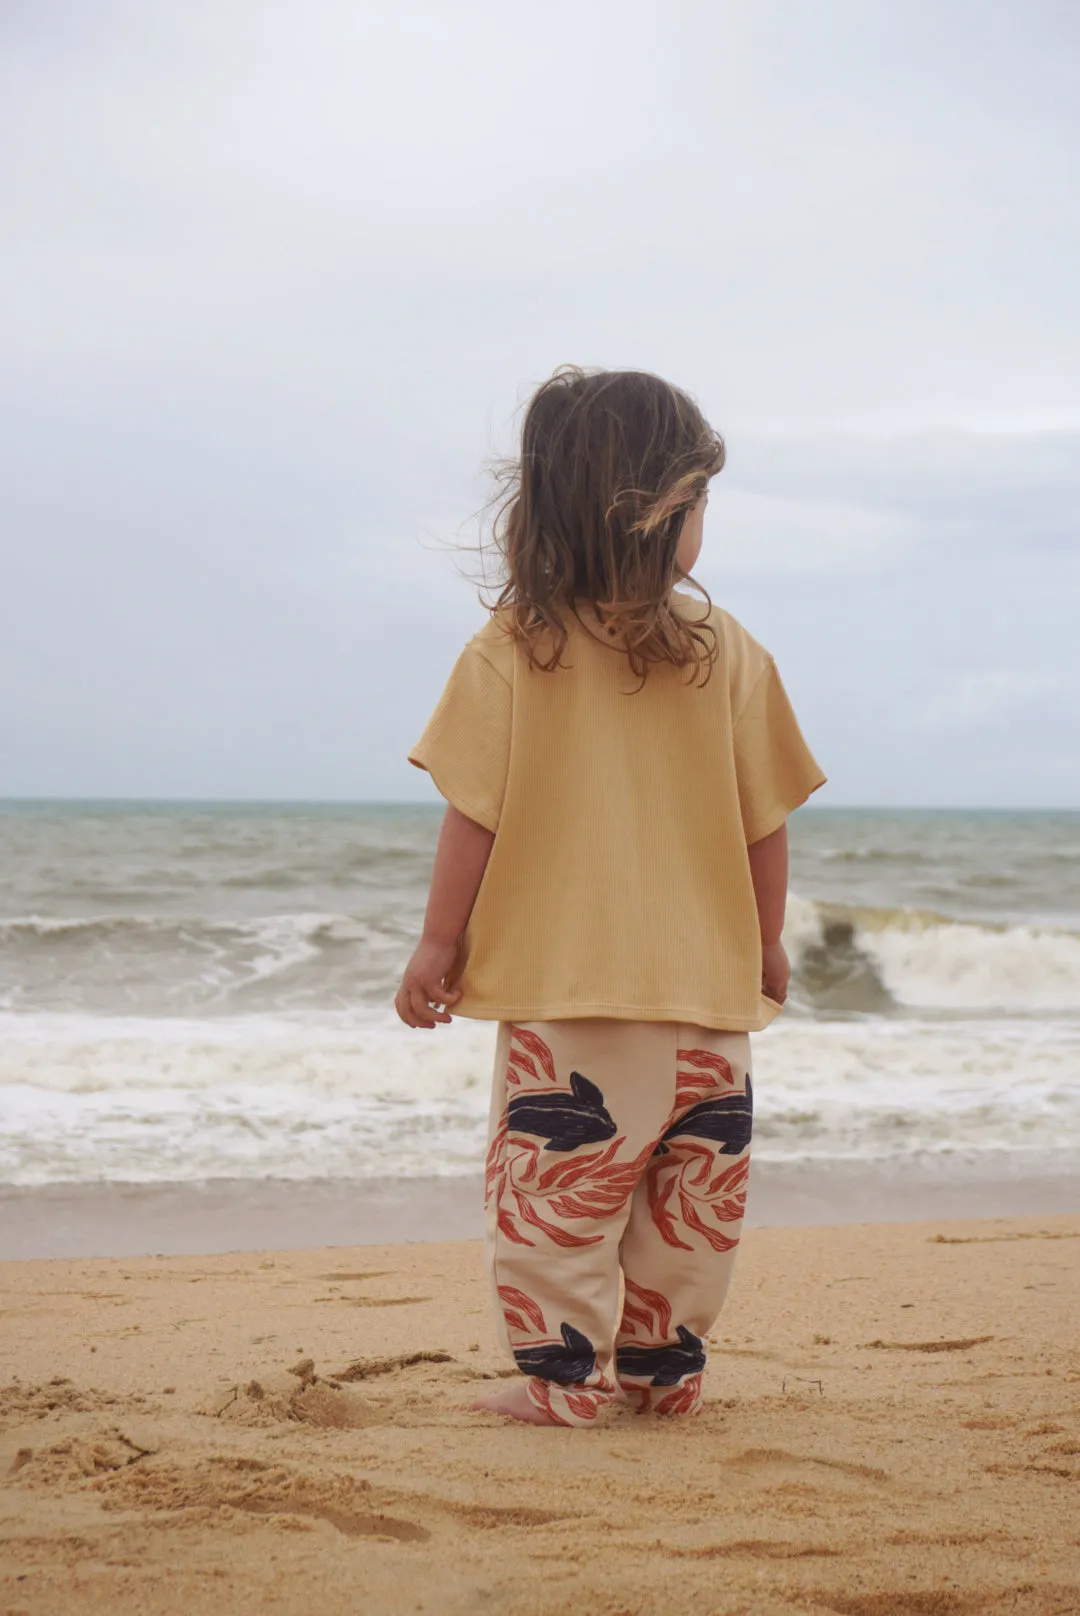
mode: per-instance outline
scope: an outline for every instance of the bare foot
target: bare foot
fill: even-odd
[[[528,1423],[550,1426],[558,1423],[533,1403],[528,1394],[526,1381],[520,1380],[500,1389],[482,1394],[470,1405],[471,1410],[497,1413]]]

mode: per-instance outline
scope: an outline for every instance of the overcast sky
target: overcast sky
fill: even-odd
[[[1069,0],[753,0],[394,0],[190,0],[182,5],[6,0],[0,8],[0,489],[0,794],[435,799],[428,781],[404,761],[462,644],[484,615],[448,544],[473,539],[484,455],[511,446],[517,407],[559,362],[654,369],[694,392],[728,442],[729,466],[714,486],[699,577],[775,654],[837,804],[1080,805],[1080,187],[1080,16]]]

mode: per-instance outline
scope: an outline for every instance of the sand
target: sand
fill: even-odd
[[[148,1616],[273,1612],[283,1616],[512,1613],[516,1616],[781,1616],[802,1611],[854,1616],[1062,1616],[1080,1609],[1080,1215],[1020,1219],[749,1230],[706,1376],[707,1407],[695,1421],[666,1423],[619,1413],[599,1430],[541,1430],[467,1412],[478,1386],[506,1371],[493,1340],[479,1246],[472,1242],[190,1257],[61,1260],[3,1264],[0,1351],[0,1613],[7,1616],[97,1611]]]

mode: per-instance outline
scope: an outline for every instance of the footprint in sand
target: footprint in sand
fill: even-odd
[[[994,1340],[994,1335],[981,1335],[975,1337],[906,1342],[877,1339],[859,1344],[860,1350],[878,1349],[883,1350],[920,1352],[929,1354],[967,1350]]]
[[[362,1308],[379,1308],[424,1303],[433,1300],[429,1295],[414,1295],[383,1298],[350,1295],[332,1294],[313,1298],[316,1303],[339,1303]],[[385,1276],[382,1272],[373,1271],[368,1273],[342,1273],[317,1276],[326,1281],[361,1281]]]
[[[390,1276],[390,1271],[365,1271],[361,1272],[345,1271],[338,1271],[318,1275],[314,1277],[324,1282],[360,1282],[378,1278]]]
[[[656,1544],[658,1549],[670,1556],[687,1559],[739,1558],[777,1560],[840,1557],[844,1551],[834,1546],[821,1544],[797,1544],[782,1540],[764,1539],[744,1539],[697,1546],[678,1546],[667,1543]]]
[[[889,1535],[883,1540],[886,1545],[899,1547],[918,1546],[936,1546],[957,1547],[976,1546],[991,1542],[1001,1543],[1001,1533],[997,1530],[974,1532],[958,1529],[953,1531],[945,1530],[933,1532],[903,1529]]]
[[[745,1473],[761,1473],[769,1479],[800,1479],[824,1470],[860,1482],[889,1483],[891,1479],[886,1471],[879,1468],[844,1460],[802,1455],[779,1449],[753,1448],[733,1456],[727,1462],[732,1469]]]
[[[128,1472],[99,1479],[93,1486],[124,1505],[161,1511],[218,1510],[254,1517],[280,1518],[287,1517],[323,1521],[346,1536],[372,1538],[405,1543],[427,1542],[431,1535],[428,1529],[416,1522],[384,1512],[379,1507],[381,1496],[368,1482],[344,1475],[316,1476],[245,1459],[219,1456],[184,1467],[168,1463],[150,1464]]]
[[[940,1590],[917,1592],[897,1590],[853,1596],[845,1593],[819,1595],[824,1607],[840,1616],[988,1616],[998,1602],[989,1590],[985,1594],[961,1595]]]
[[[370,1379],[419,1365],[453,1363],[454,1359],[451,1353],[439,1350],[431,1351],[420,1351],[377,1358],[355,1360],[341,1369],[333,1373],[330,1379],[335,1382],[347,1384]]]
[[[339,1299],[359,1308],[380,1308],[425,1303],[433,1299],[429,1296],[407,1296],[405,1297],[381,1298],[355,1297],[351,1298],[344,1297]]]
[[[947,1236],[940,1234],[929,1237],[928,1243],[943,1245],[957,1245],[1013,1242],[1023,1240],[1063,1240],[1080,1239],[1080,1231],[1016,1231],[993,1235],[963,1236]]]
[[[441,1513],[451,1515],[471,1526],[482,1529],[511,1529],[547,1525],[576,1518],[571,1511],[554,1511],[519,1505],[469,1504],[432,1497],[426,1501]]]

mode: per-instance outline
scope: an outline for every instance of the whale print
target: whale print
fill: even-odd
[[[515,1132],[536,1135],[546,1140],[545,1151],[569,1152],[583,1145],[601,1143],[615,1136],[617,1125],[604,1105],[604,1097],[599,1088],[576,1070],[570,1076],[571,1094],[529,1091],[509,1097],[507,1110],[510,1129]]]
[[[753,1102],[751,1080],[747,1074],[745,1093],[730,1093],[718,1098],[702,1101],[694,1105],[666,1129],[654,1151],[655,1156],[667,1154],[669,1149],[667,1141],[679,1137],[701,1138],[718,1144],[718,1154],[741,1155],[750,1143],[753,1117]]]
[[[706,1359],[703,1341],[682,1324],[676,1328],[679,1345],[672,1343],[650,1347],[620,1345],[617,1352],[618,1375],[642,1379],[648,1377],[652,1386],[676,1386],[688,1376],[699,1374],[704,1368]]]
[[[556,1426],[592,1426],[617,1403],[636,1414],[689,1416],[699,1411],[707,1349],[705,1327],[721,1308],[742,1224],[748,1179],[752,1114],[748,1036],[695,1027],[664,1043],[632,1023],[585,1018],[575,1021],[501,1025],[485,1180],[489,1255],[503,1339],[526,1386],[529,1401]]]
[[[514,1357],[520,1370],[525,1374],[564,1385],[583,1383],[595,1374],[596,1358],[593,1343],[583,1334],[568,1323],[561,1324],[562,1347],[554,1343],[546,1343],[534,1347],[514,1349]]]

